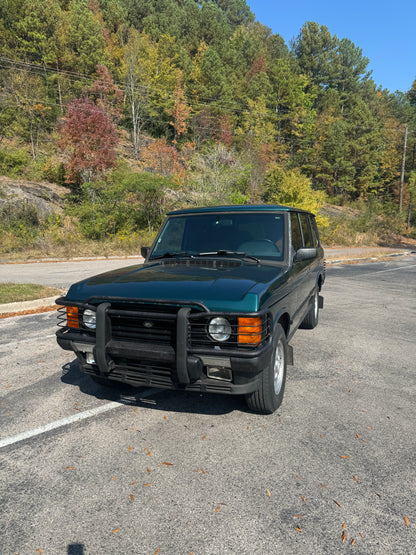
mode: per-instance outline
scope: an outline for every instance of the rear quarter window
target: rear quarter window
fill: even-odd
[[[315,247],[319,247],[320,245],[319,233],[318,230],[316,221],[314,217],[310,217],[312,231],[314,244]]]
[[[292,240],[292,244],[294,249],[297,250],[303,246],[302,240],[302,236],[297,213],[293,212],[290,213],[291,224]]]
[[[313,247],[315,246],[313,241],[312,230],[310,225],[309,216],[306,214],[300,214],[300,218],[302,229],[304,242],[304,246],[307,247]]]

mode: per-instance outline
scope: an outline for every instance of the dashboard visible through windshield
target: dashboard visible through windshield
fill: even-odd
[[[182,215],[169,217],[158,238],[151,255],[150,259],[158,258],[164,255],[170,256],[181,255],[195,256],[219,253],[244,255],[280,261],[284,259],[285,241],[284,224],[285,214],[276,212],[270,213],[252,213],[202,214]]]

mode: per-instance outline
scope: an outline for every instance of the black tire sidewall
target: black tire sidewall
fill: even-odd
[[[287,364],[287,344],[285,332],[280,324],[276,324],[273,336],[273,353],[267,369],[263,374],[263,379],[264,385],[267,389],[271,406],[273,406],[273,410],[276,410],[280,405],[282,403],[285,387]],[[274,386],[274,367],[276,354],[276,350],[279,340],[282,340],[281,343],[283,350],[284,364],[282,384],[278,394],[275,393]]]

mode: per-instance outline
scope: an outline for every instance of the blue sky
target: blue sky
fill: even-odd
[[[272,29],[273,33],[280,34],[288,45],[290,40],[298,35],[303,24],[307,21],[315,21],[322,25],[326,25],[331,33],[339,38],[348,38],[361,49],[370,62],[368,68],[373,70],[372,77],[377,85],[388,89],[392,92],[399,90],[405,92],[410,89],[416,77],[416,0],[378,0],[351,0],[347,1],[327,0],[246,0],[247,4],[260,22]]]

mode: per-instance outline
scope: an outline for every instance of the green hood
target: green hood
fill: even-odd
[[[66,296],[67,300],[83,302],[92,297],[116,297],[148,300],[153,299],[181,301],[200,301],[211,310],[257,311],[269,295],[270,289],[275,289],[277,281],[281,282],[284,270],[281,266],[234,260],[192,259],[194,260],[178,259],[179,260],[160,261],[126,267],[89,278],[72,285]]]

